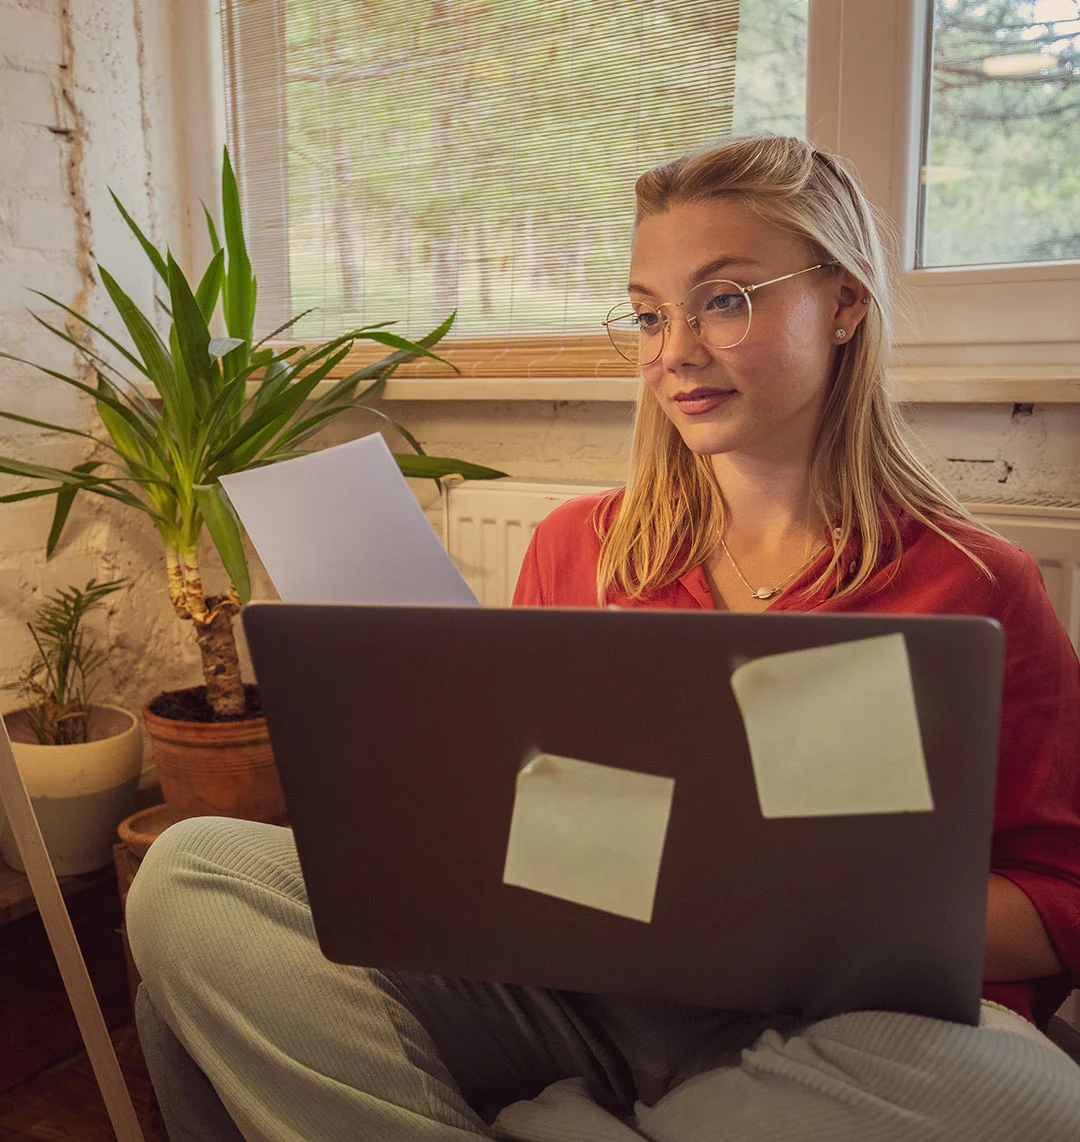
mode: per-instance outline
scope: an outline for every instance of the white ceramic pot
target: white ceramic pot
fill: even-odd
[[[88,742],[68,745],[42,745],[37,742],[23,710],[4,715],[15,758],[30,797],[57,876],[84,874],[109,864],[119,822],[133,811],[143,755],[141,728],[134,714],[124,709],[106,704],[91,707]],[[0,836],[0,853],[7,864],[20,871],[24,870],[11,829],[5,821]]]

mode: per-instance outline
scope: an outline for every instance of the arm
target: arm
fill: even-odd
[[[1080,976],[1080,670],[1075,653],[1050,606],[1037,565],[1025,557],[1019,574],[999,577],[997,615],[1005,631],[1006,654],[994,833],[988,901],[985,979],[1006,985],[1008,981]]]
[[[1066,969],[1053,947],[1041,918],[1028,896],[1017,886],[1003,876],[990,874],[988,889],[986,948],[984,964],[984,980],[1005,981],[1031,979],[1063,973]]]

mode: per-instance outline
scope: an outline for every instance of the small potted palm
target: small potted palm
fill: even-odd
[[[133,809],[142,763],[142,734],[135,715],[117,706],[92,702],[96,679],[106,655],[81,625],[87,614],[101,606],[106,597],[124,586],[124,580],[100,583],[92,579],[82,588],[73,586],[58,590],[43,601],[29,627],[37,650],[17,682],[6,688],[18,690],[20,708],[4,716],[16,761],[32,802],[57,875],[85,874],[109,863],[118,823]],[[24,871],[12,833],[5,827],[0,835],[0,852],[8,865]]]
[[[302,456],[322,427],[356,408],[396,427],[414,451],[395,456],[404,475],[435,478],[456,473],[469,478],[494,478],[504,473],[455,459],[427,456],[417,440],[374,405],[396,367],[418,357],[436,357],[432,350],[451,328],[453,315],[417,342],[396,335],[383,322],[354,329],[321,345],[276,347],[275,342],[302,314],[257,341],[253,333],[257,289],[244,234],[237,184],[226,149],[222,173],[223,242],[210,215],[206,214],[213,255],[198,280],[189,281],[170,253],[157,250],[115,196],[114,201],[161,281],[168,332],[159,332],[154,311],[143,312],[103,266],[97,270],[129,338],[129,345],[58,300],[42,295],[95,337],[92,342],[38,317],[39,322],[78,354],[83,375],[64,374],[2,352],[93,398],[105,432],[100,436],[0,410],[0,417],[94,440],[88,460],[66,470],[0,456],[0,470],[38,485],[0,497],[0,502],[55,495],[56,507],[45,551],[53,555],[75,498],[80,492],[105,497],[148,516],[164,545],[168,595],[177,618],[189,626],[201,653],[203,684],[158,695],[144,711],[165,796],[175,817],[214,813],[274,821],[283,819],[284,807],[255,687],[242,681],[233,621],[252,590],[240,523],[221,486],[221,476]],[[199,542],[205,526],[230,580],[221,590],[208,591],[200,565]],[[390,351],[378,360],[337,377],[352,346],[366,340]],[[213,335],[220,307],[221,336]]]

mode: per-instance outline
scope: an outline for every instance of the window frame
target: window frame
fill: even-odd
[[[807,95],[807,138],[854,161],[871,199],[890,218],[898,236],[902,309],[916,316],[898,323],[899,351],[890,377],[898,400],[985,402],[1015,401],[1080,402],[1080,321],[1069,327],[1069,314],[1080,313],[1080,261],[919,270],[914,265],[931,0],[809,0]],[[530,399],[633,400],[638,383],[599,335],[580,338],[568,352],[565,338],[531,338],[529,344],[507,352],[506,338],[446,339],[447,356],[459,364],[460,376],[425,362],[398,370],[385,395],[392,399]],[[209,25],[217,24],[216,5],[176,3],[173,21],[197,24],[217,50],[197,56],[174,47],[175,89],[179,94],[181,165],[187,169],[186,188],[214,204],[218,192],[206,179],[227,139],[223,41]],[[185,209],[184,249],[202,250],[201,212]],[[365,345],[338,366],[341,373],[374,357]],[[215,98],[184,99],[184,95],[210,91]],[[998,311],[993,302],[1007,296],[1009,305]],[[233,150],[238,168],[244,156]]]
[[[1069,324],[1068,315],[1080,313],[1080,261],[1004,264],[968,267],[922,268],[915,267],[922,138],[926,126],[933,0],[810,0],[807,137],[853,160],[871,198],[888,216],[897,232],[902,303],[897,330],[902,357],[914,367],[973,367],[1027,366],[1051,376],[1065,366],[1080,366],[1080,320]],[[995,306],[995,300],[1008,297],[1008,305]]]

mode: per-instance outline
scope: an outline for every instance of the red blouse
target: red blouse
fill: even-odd
[[[951,525],[954,534],[982,559],[994,575],[990,581],[968,557],[934,532],[911,521],[904,530],[901,567],[883,566],[854,595],[838,599],[799,592],[822,571],[827,554],[771,603],[769,611],[800,610],[987,615],[999,621],[1005,632],[1004,685],[991,869],[1021,887],[1036,907],[1067,974],[1038,980],[984,984],[983,995],[1016,1010],[1043,1028],[1080,977],[1080,663],[1048,599],[1037,563],[1019,548],[961,524]],[[594,522],[607,492],[578,498],[557,508],[538,527],[525,557],[514,598],[515,606],[596,606],[596,576],[600,546]],[[622,607],[716,609],[701,565],[642,601],[630,601],[616,591],[606,601]],[[857,537],[844,557],[847,564],[858,552]]]

